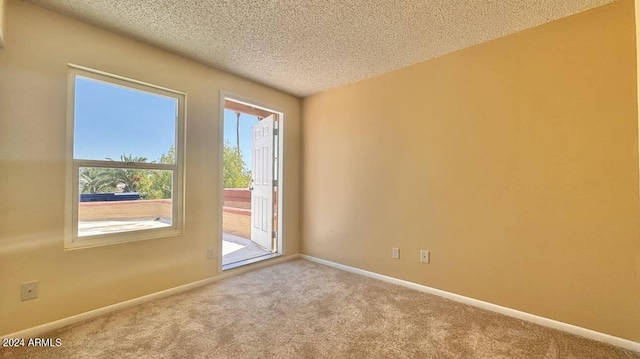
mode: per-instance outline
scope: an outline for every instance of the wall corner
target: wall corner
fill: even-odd
[[[0,0],[0,48],[5,48],[6,23],[5,15],[6,11],[5,12],[6,5],[5,0]]]

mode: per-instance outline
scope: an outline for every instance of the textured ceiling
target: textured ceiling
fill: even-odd
[[[107,28],[209,65],[302,97],[400,68],[473,45],[609,3],[615,0],[372,0],[83,0],[31,0],[31,2],[101,27]]]

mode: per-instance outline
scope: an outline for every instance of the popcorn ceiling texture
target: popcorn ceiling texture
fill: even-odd
[[[107,28],[211,66],[302,97],[371,77],[583,11],[609,3],[614,0],[429,0],[415,1],[363,0],[348,1],[340,0],[238,0],[230,1],[208,0],[92,0],[88,1],[66,0],[31,0],[31,2],[101,27]]]

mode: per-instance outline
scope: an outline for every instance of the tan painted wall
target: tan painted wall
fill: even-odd
[[[626,0],[308,98],[303,101],[303,253],[426,285],[640,342],[640,215],[638,195],[638,147],[634,11],[633,2]],[[419,264],[419,249],[431,250],[431,264]],[[391,260],[391,247],[401,248],[401,260]]]
[[[223,90],[286,110],[285,127],[285,255],[297,253],[299,240],[299,195],[300,99],[210,68],[110,32],[99,29],[21,1],[11,0],[7,4],[7,47],[0,51],[0,334],[5,334],[122,301],[217,275],[218,260],[206,260],[206,248],[216,247],[219,229],[218,182],[219,91]],[[187,93],[186,192],[185,235],[181,236],[71,251],[63,251],[67,63],[73,63],[163,86]],[[40,299],[20,302],[20,282],[40,280]]]

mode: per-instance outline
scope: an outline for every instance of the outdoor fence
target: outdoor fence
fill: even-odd
[[[172,217],[172,199],[158,199],[156,200],[111,201],[99,202],[80,202],[78,209],[78,218],[80,221],[103,220],[120,220],[143,219],[155,219],[157,218],[168,219]]]
[[[172,204],[172,199],[147,200],[139,199],[140,200],[116,201],[97,201],[79,202],[78,215],[80,221],[105,220],[121,220],[140,219],[171,218]],[[226,213],[232,213],[238,215],[251,216],[251,192],[247,189],[223,189],[223,211]]]
[[[251,190],[244,188],[235,189],[237,188],[229,188],[223,190],[223,199],[224,203],[223,206],[225,207],[251,210]]]

